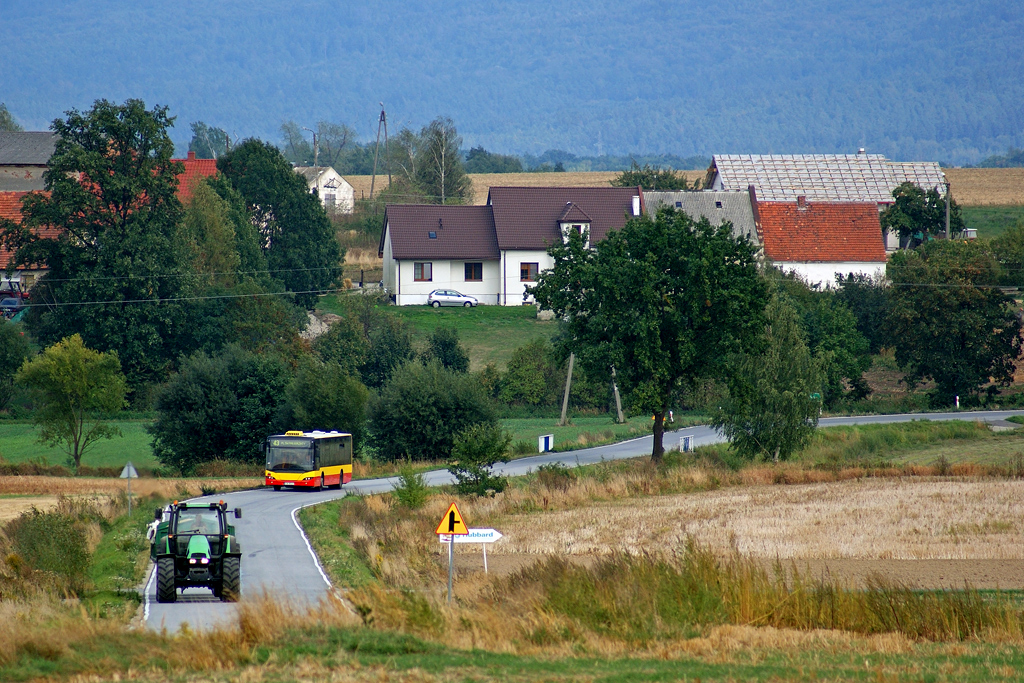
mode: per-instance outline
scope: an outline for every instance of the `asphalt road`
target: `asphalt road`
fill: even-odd
[[[393,489],[396,478],[353,481],[340,491],[307,492],[260,489],[227,494],[197,500],[225,500],[231,508],[242,507],[243,517],[235,521],[236,536],[242,548],[241,579],[243,596],[252,597],[262,592],[295,605],[316,604],[330,587],[330,581],[321,568],[297,520],[297,511],[303,507],[342,497],[349,491],[364,494],[382,493]],[[143,612],[145,623],[150,629],[176,632],[186,623],[192,628],[208,628],[234,618],[234,605],[216,600],[208,589],[195,588],[179,593],[177,603],[158,604],[155,595],[155,573],[152,569],[145,586]],[[652,436],[609,445],[563,453],[551,453],[518,459],[497,467],[497,473],[509,476],[521,476],[545,464],[560,463],[569,467],[648,455],[652,447]],[[917,419],[940,420],[977,420],[997,422],[1014,415],[1024,415],[1024,410],[1007,411],[913,414],[827,418],[820,420],[819,426],[903,422]],[[665,448],[674,448],[682,435],[693,436],[695,446],[721,442],[725,439],[710,427],[700,426],[665,433]],[[454,480],[445,469],[424,474],[427,483],[434,486],[450,483]]]

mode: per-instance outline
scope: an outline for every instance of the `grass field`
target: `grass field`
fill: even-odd
[[[962,216],[966,227],[977,229],[979,238],[994,238],[1000,236],[1009,228],[1013,226],[1019,221],[1024,220],[1024,205],[1006,205],[1004,206],[968,206],[962,207]]]
[[[130,460],[136,467],[151,469],[160,466],[152,452],[149,435],[145,430],[148,421],[114,421],[110,422],[121,430],[123,436],[98,441],[86,451],[82,464],[91,467],[121,467]],[[51,465],[65,465],[67,458],[62,450],[38,443],[38,428],[28,422],[0,421],[0,454],[7,462],[18,463],[36,460]]]

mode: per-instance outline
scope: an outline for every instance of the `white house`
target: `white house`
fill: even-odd
[[[354,187],[331,167],[317,167],[297,166],[294,170],[306,179],[310,192],[317,195],[328,212],[351,214],[354,210]]]
[[[534,302],[525,289],[536,282],[539,273],[554,266],[547,251],[556,240],[565,240],[571,230],[584,235],[589,243],[603,239],[608,231],[622,228],[629,217],[641,214],[642,199],[638,188],[573,188],[491,187],[486,206],[388,205],[378,252],[383,261],[384,284],[398,305],[424,304],[429,293],[435,289],[449,288],[477,297],[482,304],[519,305]]]

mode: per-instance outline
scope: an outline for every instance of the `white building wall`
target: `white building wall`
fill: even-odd
[[[384,286],[389,293],[393,294],[398,291],[397,272],[396,262],[393,258],[391,236],[390,230],[386,228],[383,252],[383,271],[382,278]]]
[[[504,305],[516,306],[534,302],[533,296],[527,297],[524,301],[524,293],[527,286],[537,284],[532,282],[522,282],[520,278],[520,264],[526,262],[538,263],[539,272],[550,269],[555,265],[552,257],[545,251],[508,250],[501,252],[501,277],[503,285],[501,299]]]
[[[493,305],[497,303],[500,283],[499,261],[482,261],[483,281],[465,281],[465,260],[436,260],[430,261],[404,260],[392,261],[395,274],[395,286],[389,286],[389,291],[395,294],[396,305],[424,305],[430,292],[436,289],[451,289],[477,298],[481,305]],[[432,280],[419,282],[414,281],[414,263],[431,263]],[[469,261],[477,264],[481,261]]]
[[[866,275],[870,277],[881,276],[885,274],[886,262],[831,262],[827,263],[783,262],[775,262],[775,265],[785,272],[792,272],[797,274],[810,285],[820,285],[824,287],[834,287],[836,275],[841,273],[844,277],[852,273]]]

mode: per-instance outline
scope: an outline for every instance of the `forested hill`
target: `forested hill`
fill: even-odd
[[[187,142],[189,121],[202,120],[236,134],[277,140],[283,119],[309,126],[322,119],[353,125],[364,141],[375,136],[379,101],[386,103],[393,126],[420,126],[439,115],[451,116],[469,145],[505,152],[537,154],[552,147],[583,155],[643,153],[659,154],[850,152],[861,146],[897,158],[970,163],[1024,144],[1024,16],[1018,0],[791,0],[675,1],[457,0],[352,2],[317,0],[176,0],[39,0],[32,2],[0,1],[0,99],[27,128],[40,129],[68,107],[84,108],[99,96],[119,101],[132,97],[169,105],[178,118],[174,139]]]

